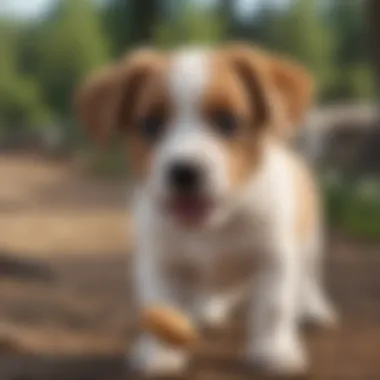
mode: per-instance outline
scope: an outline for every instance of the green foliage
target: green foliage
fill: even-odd
[[[89,0],[61,0],[49,18],[31,26],[19,26],[15,23],[4,23],[4,29],[0,34],[0,54],[2,58],[0,62],[0,102],[1,118],[4,125],[22,128],[46,125],[55,119],[67,119],[71,112],[72,95],[74,89],[81,77],[105,62],[108,57],[108,43],[106,37],[101,28],[101,18],[93,3]]]
[[[157,27],[155,35],[156,35],[156,45],[167,48],[171,48],[184,43],[197,44],[210,44],[219,42],[223,33],[223,25],[222,21],[217,14],[208,12],[208,11],[192,5],[188,5],[183,9],[182,9],[176,20],[169,20],[161,22]]]
[[[5,21],[0,21],[0,55],[2,59],[0,61],[0,128],[6,129],[10,132],[16,128],[35,127],[50,120],[50,116],[49,112],[44,104],[41,94],[41,90],[36,81],[17,70],[17,52],[16,48],[18,39],[20,35],[20,31],[16,26]]]
[[[124,53],[127,48],[132,48],[141,45],[149,45],[153,42],[156,28],[166,10],[168,1],[169,0],[110,0],[104,12],[104,19],[108,34],[110,38],[112,51],[118,56]]]
[[[293,0],[293,6],[289,9],[264,8],[262,12],[262,28],[261,36],[265,43],[271,46],[274,50],[282,52],[300,61],[310,69],[316,78],[322,92],[327,87],[332,75],[332,49],[334,45],[334,38],[329,27],[324,18],[320,16],[317,0]]]
[[[328,94],[330,98],[361,99],[369,99],[373,97],[375,90],[373,84],[374,80],[370,62],[368,29],[366,20],[365,7],[363,3],[358,1],[333,0],[327,10],[327,19],[335,39],[334,54],[333,58],[334,62],[334,80],[328,88]]]
[[[245,23],[234,10],[235,0],[222,0],[207,8],[201,1],[171,0],[109,0],[100,8],[95,0],[59,0],[52,12],[40,20],[25,24],[15,20],[0,20],[0,128],[25,128],[42,126],[52,121],[63,121],[62,126],[70,124],[65,133],[77,138],[71,131],[71,107],[73,91],[82,77],[107,61],[138,45],[152,42],[161,47],[170,48],[184,43],[199,44],[213,44],[229,39],[244,37],[295,58],[306,64],[316,76],[320,89],[322,101],[337,99],[368,99],[373,96],[374,90],[367,43],[368,39],[363,2],[352,0],[293,0],[288,7],[274,7],[270,1],[262,1],[262,9],[254,15],[245,17]]]
[[[80,79],[86,74],[104,63],[108,57],[108,43],[102,30],[99,15],[90,0],[62,0],[58,5],[51,19],[41,25],[35,43],[36,54],[39,58],[35,76],[44,84],[45,98],[51,108],[55,110],[60,117],[64,117],[70,114],[73,89]]]
[[[339,70],[336,70],[336,74],[332,83],[331,81],[327,96],[328,99],[354,99],[363,100],[373,98],[375,92],[374,79],[372,70],[369,62],[362,62],[364,63],[347,64]]]
[[[329,22],[338,43],[335,50],[336,60],[338,64],[346,64],[359,63],[369,60],[369,41],[367,21],[366,22],[365,6],[359,1],[333,0],[327,10],[327,19]]]
[[[362,197],[358,195],[352,197],[349,206],[345,208],[342,218],[342,228],[351,235],[366,238],[380,238],[380,201],[379,197]]]
[[[110,51],[113,55],[117,56],[121,55],[129,44],[131,38],[130,25],[132,19],[130,3],[128,1],[116,0],[110,0],[107,7],[103,11],[103,25],[108,37]]]
[[[372,70],[369,62],[363,62],[352,66],[348,71],[348,75],[347,75],[349,86],[347,90],[349,94],[350,98],[355,99],[355,98],[364,99],[368,99],[373,97],[375,92],[374,83],[374,79]]]
[[[363,180],[354,182],[346,179],[342,177],[333,182],[325,181],[325,196],[327,216],[330,223],[336,227],[353,236],[365,238],[380,238],[380,179]]]
[[[42,124],[50,122],[51,118],[49,112],[44,106],[40,92],[37,84],[32,81],[22,77],[12,78],[12,80],[2,82],[0,89],[0,113],[2,118],[6,124],[4,122],[4,128],[37,127]]]
[[[365,22],[364,5],[361,1],[332,0],[328,2],[321,2],[317,0],[293,0],[291,8],[276,8],[268,3],[262,8],[258,17],[255,33],[259,41],[277,51],[282,52],[301,61],[311,70],[315,77],[319,88],[321,101],[328,101],[338,99],[371,99],[374,93],[372,73],[367,43],[369,39],[367,35],[367,28]]]

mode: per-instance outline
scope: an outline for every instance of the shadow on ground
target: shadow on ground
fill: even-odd
[[[127,275],[128,257],[122,253],[118,255],[80,256],[58,257],[47,261],[56,277],[55,281],[49,284],[9,276],[0,280],[0,319],[3,325],[0,336],[10,344],[4,344],[0,361],[0,380],[67,380],[128,379],[139,378],[128,372],[124,355],[134,336],[135,326],[133,303],[129,291],[129,280]],[[305,331],[313,365],[309,379],[380,379],[380,276],[380,259],[377,246],[358,243],[336,237],[330,246],[328,279],[331,292],[341,312],[342,324],[336,331]],[[215,333],[207,333],[200,347],[196,350],[194,364],[187,378],[192,379],[222,380],[232,379],[250,380],[254,374],[239,359],[245,336],[243,309],[225,330]]]

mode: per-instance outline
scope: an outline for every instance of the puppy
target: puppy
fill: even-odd
[[[204,273],[213,268],[219,251],[236,253],[247,250],[260,261],[259,271],[254,279],[255,283],[247,287],[252,311],[248,321],[249,333],[246,355],[248,361],[259,364],[270,371],[279,374],[296,373],[307,369],[307,358],[299,333],[299,322],[306,318],[322,324],[332,324],[336,318],[324,294],[321,270],[322,224],[317,191],[311,174],[301,160],[289,147],[287,140],[295,135],[312,101],[313,85],[309,74],[297,64],[272,55],[257,48],[238,44],[232,44],[218,49],[188,48],[169,53],[146,49],[139,50],[91,77],[80,88],[76,103],[78,115],[89,132],[100,144],[106,142],[117,129],[123,141],[136,179],[136,191],[133,203],[133,214],[136,231],[136,251],[133,270],[136,290],[141,307],[157,304],[173,306],[193,317],[195,322],[207,321],[221,324],[241,294],[234,292],[224,295],[213,295],[202,289],[198,297],[202,302],[180,303],[176,285],[164,270],[164,257],[190,257]],[[144,373],[156,375],[179,374],[185,369],[189,359],[188,353],[166,345],[145,334],[135,345],[134,361]]]

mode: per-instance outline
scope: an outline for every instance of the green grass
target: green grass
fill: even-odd
[[[356,237],[373,239],[380,238],[380,179],[365,180],[353,182],[339,178],[333,181],[324,181],[325,199],[325,203],[328,219],[331,224],[339,228],[348,234]]]

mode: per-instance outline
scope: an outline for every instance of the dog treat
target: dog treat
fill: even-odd
[[[142,329],[150,332],[160,339],[172,345],[183,347],[189,347],[197,341],[198,337],[197,331],[188,318],[179,312],[172,308],[163,306],[153,306],[144,310],[141,316]]]

